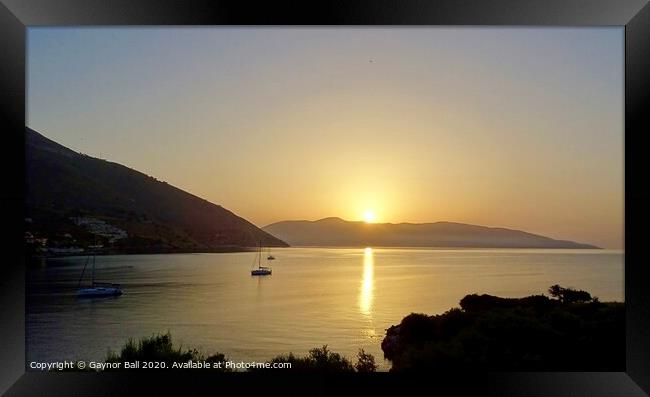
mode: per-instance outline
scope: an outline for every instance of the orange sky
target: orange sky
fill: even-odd
[[[30,28],[28,64],[28,125],[68,147],[130,166],[223,206],[261,226],[286,219],[317,219],[330,216],[359,221],[368,210],[381,222],[433,222],[442,220],[515,228],[554,237],[621,249],[623,245],[623,34],[622,28],[483,28],[365,28],[361,29],[263,28],[156,29],[152,28]]]

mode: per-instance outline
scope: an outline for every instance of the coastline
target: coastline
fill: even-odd
[[[469,247],[429,246],[367,246],[362,245],[354,246],[320,246],[294,245],[285,247],[270,247],[276,249],[284,249],[288,248],[303,249],[363,249],[367,248],[393,250],[411,250],[454,251],[492,251],[497,250],[527,252],[525,253],[536,252],[571,253],[571,252],[588,254],[613,253],[625,254],[624,248],[550,248],[528,247]],[[96,256],[141,255],[188,254],[227,253],[250,252],[254,252],[258,247],[225,246],[208,249],[144,249],[122,250],[108,250],[95,252]],[[85,256],[92,255],[92,252],[84,251],[82,252],[50,253],[42,254],[26,254],[26,259],[43,259]]]
[[[103,256],[134,255],[148,255],[171,254],[189,254],[212,253],[225,253],[248,252],[252,252],[256,250],[256,247],[226,246],[228,247],[219,247],[211,249],[198,249],[194,250],[182,249],[166,249],[162,250],[158,249],[145,249],[123,250],[111,250],[92,252],[87,251],[79,252],[54,253],[34,254],[27,254],[25,259],[44,259],[70,257],[81,257],[90,255]]]

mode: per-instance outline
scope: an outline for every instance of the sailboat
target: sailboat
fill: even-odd
[[[77,295],[79,297],[97,297],[118,296],[123,293],[119,284],[98,282],[95,281],[95,269],[96,265],[95,256],[95,249],[102,247],[98,245],[88,246],[93,249],[92,260],[92,278],[91,285],[86,287],[81,287],[83,276],[89,261],[88,257],[86,261],[79,280]]]
[[[262,245],[260,241],[259,251],[258,254],[257,269],[255,269],[251,270],[251,274],[252,276],[256,276],[271,275],[272,271],[271,267],[267,266],[261,266],[262,249]],[[268,262],[268,257],[267,260]]]

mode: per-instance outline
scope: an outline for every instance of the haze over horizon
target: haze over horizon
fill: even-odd
[[[623,248],[623,136],[623,28],[595,28],[39,28],[28,28],[28,126],[69,148],[132,167],[224,207],[262,227],[283,220],[316,220],[332,216],[354,221],[428,223],[443,221],[507,228],[610,248]]]

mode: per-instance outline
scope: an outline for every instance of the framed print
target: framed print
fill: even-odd
[[[399,392],[421,382],[456,392],[502,395],[644,395],[650,391],[648,281],[644,250],[648,217],[644,137],[650,88],[650,8],[645,1],[418,1],[244,5],[236,2],[2,1],[2,112],[6,126],[3,160],[6,258],[2,280],[3,366],[0,388],[9,395],[114,393],[144,385],[183,392],[232,386],[244,392],[275,389],[330,394],[342,388]]]

